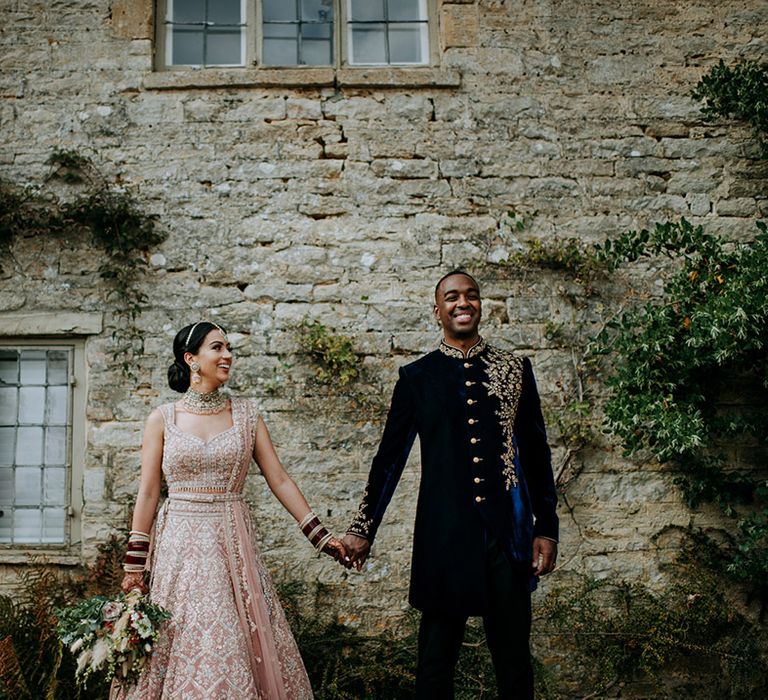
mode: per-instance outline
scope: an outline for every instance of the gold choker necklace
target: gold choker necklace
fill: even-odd
[[[207,393],[201,393],[190,388],[184,395],[181,402],[183,406],[189,413],[202,415],[215,414],[219,413],[225,409],[229,400],[227,396],[219,392],[219,388]]]

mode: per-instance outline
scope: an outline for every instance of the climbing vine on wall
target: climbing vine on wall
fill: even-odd
[[[621,440],[628,454],[645,452],[674,468],[677,483],[691,507],[706,501],[717,503],[727,515],[735,517],[741,538],[728,569],[764,597],[768,596],[768,481],[764,472],[751,460],[742,458],[734,446],[753,447],[756,455],[766,455],[768,435],[763,413],[768,405],[768,279],[764,276],[768,261],[768,228],[759,221],[752,240],[732,241],[705,233],[704,229],[684,220],[657,225],[653,231],[630,232],[604,246],[600,252],[613,266],[648,256],[666,255],[675,260],[677,267],[666,282],[662,297],[626,311],[608,326],[601,339],[601,352],[611,356],[611,369],[605,381],[612,391],[605,406],[606,426]],[[749,397],[735,390],[749,387]]]
[[[707,117],[716,117],[733,118],[747,122],[752,126],[760,142],[763,154],[768,156],[768,77],[768,66],[747,60],[737,63],[733,66],[727,66],[721,61],[701,79],[692,92],[692,96],[704,103],[703,112]]]
[[[112,338],[114,359],[119,363],[124,374],[131,375],[134,357],[143,353],[143,338],[137,327],[136,320],[147,300],[137,283],[147,267],[147,252],[164,241],[167,234],[157,226],[156,217],[147,213],[132,193],[110,181],[91,159],[73,151],[58,150],[51,155],[48,162],[51,169],[43,184],[37,187],[22,187],[0,180],[0,245],[9,248],[16,237],[37,236],[51,236],[60,237],[78,230],[89,233],[91,243],[105,254],[98,270],[107,287],[106,297],[114,311]],[[57,181],[67,185],[77,193],[65,200],[52,190]]]

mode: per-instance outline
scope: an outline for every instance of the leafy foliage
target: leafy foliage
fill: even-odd
[[[570,649],[569,662],[580,669],[579,684],[600,696],[618,683],[644,676],[656,678],[679,662],[696,660],[709,669],[712,676],[703,679],[704,683],[716,685],[706,690],[714,696],[725,698],[757,697],[768,688],[768,674],[761,660],[761,645],[765,644],[765,634],[736,610],[727,595],[728,586],[713,565],[716,560],[703,558],[704,535],[690,532],[680,553],[672,585],[658,593],[636,583],[584,577],[575,583],[551,592],[539,613],[545,625],[550,626],[560,649]]]
[[[359,375],[359,360],[354,350],[353,340],[348,336],[330,333],[324,325],[317,321],[305,320],[300,326],[305,348],[317,364],[316,371],[316,377],[322,383],[329,384],[333,383],[343,387],[357,379]]]
[[[80,188],[82,192],[71,201],[62,202],[56,195],[41,188],[19,188],[9,183],[0,181],[0,245],[9,246],[17,236],[62,236],[71,232],[83,230],[89,233],[93,245],[107,253],[98,271],[110,288],[106,298],[114,304],[115,320],[112,336],[115,357],[126,376],[131,376],[134,356],[143,352],[143,338],[136,326],[136,320],[147,300],[137,284],[147,265],[147,252],[164,240],[167,234],[156,227],[156,217],[144,213],[136,199],[126,190],[111,184],[89,158],[73,151],[60,150],[53,153],[49,159],[51,170],[46,182],[57,180]]]
[[[691,93],[694,98],[704,102],[703,112],[710,117],[718,116],[746,121],[753,127],[760,141],[764,155],[768,153],[768,83],[768,66],[747,60],[728,68],[722,60],[703,77]]]
[[[608,428],[620,437],[629,455],[647,449],[658,461],[675,466],[678,484],[691,507],[703,501],[716,501],[727,514],[738,515],[743,538],[737,562],[732,562],[732,573],[768,594],[768,562],[765,552],[768,542],[768,502],[765,478],[752,465],[735,463],[728,446],[734,439],[751,440],[759,447],[768,445],[768,431],[762,414],[768,400],[768,283],[765,272],[768,261],[768,228],[758,221],[754,240],[738,243],[709,235],[683,219],[678,223],[658,224],[654,231],[630,232],[602,248],[602,254],[614,265],[661,253],[676,259],[678,266],[665,285],[663,297],[627,311],[602,334],[602,352],[611,356],[612,371],[606,381],[612,393],[605,407]],[[738,385],[753,388],[755,405],[728,406],[726,394]],[[746,503],[751,507],[746,512],[738,508]]]
[[[509,262],[516,267],[523,265],[543,269],[562,271],[584,286],[585,290],[590,293],[594,293],[593,282],[606,267],[596,254],[594,249],[588,247],[579,239],[571,237],[563,239],[553,239],[546,242],[538,239],[528,239],[523,242],[528,250],[516,254]]]
[[[99,699],[108,697],[108,688],[92,679],[86,692],[75,683],[75,661],[69,651],[61,646],[56,633],[57,620],[54,614],[55,609],[67,606],[84,596],[102,594],[111,595],[117,592],[122,571],[123,538],[113,537],[100,548],[96,562],[86,570],[69,575],[62,574],[40,563],[24,570],[21,575],[20,593],[15,596],[0,596],[0,698],[12,698],[20,700],[56,699],[60,700]]]

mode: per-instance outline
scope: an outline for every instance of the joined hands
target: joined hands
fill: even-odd
[[[354,566],[358,572],[360,571],[368,556],[370,551],[370,542],[365,538],[347,532],[342,541],[343,545],[346,550],[346,561],[341,563],[348,569]]]

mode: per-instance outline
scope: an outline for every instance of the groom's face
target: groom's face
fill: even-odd
[[[434,312],[444,331],[446,338],[462,339],[475,337],[481,318],[481,301],[479,287],[472,278],[463,274],[455,274],[443,280],[437,290]]]

